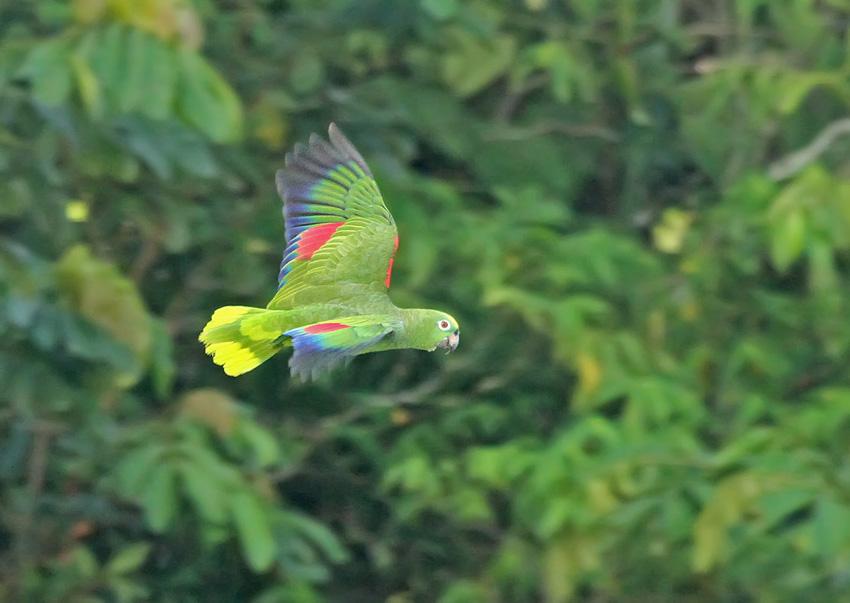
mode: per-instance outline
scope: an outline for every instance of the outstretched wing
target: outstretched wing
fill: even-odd
[[[292,308],[296,294],[303,294],[305,289],[320,287],[324,295],[335,289],[326,285],[351,283],[379,289],[389,287],[393,258],[398,242],[395,223],[385,204],[370,170],[358,151],[333,122],[329,127],[329,142],[313,134],[306,146],[297,143],[292,153],[286,155],[285,168],[277,173],[277,188],[283,200],[286,232],[286,247],[279,275],[279,289],[268,308]]]
[[[336,319],[312,324],[286,331],[285,335],[291,337],[294,353],[290,360],[290,368],[293,375],[297,375],[304,379],[311,377],[315,378],[321,372],[353,358],[381,340],[399,326],[392,317],[381,315],[362,315]]]

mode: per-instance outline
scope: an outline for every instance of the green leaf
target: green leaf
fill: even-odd
[[[84,38],[84,44],[90,54],[89,62],[99,82],[106,101],[107,111],[114,112],[120,111],[120,103],[123,96],[123,89],[126,72],[125,67],[129,34],[131,30],[118,23],[114,23],[103,29],[93,29],[91,44],[87,44]]]
[[[478,92],[497,78],[505,73],[515,55],[516,49],[516,41],[512,36],[506,35],[484,38],[479,38],[462,31],[456,31],[454,38],[458,44],[444,55],[442,62],[442,76],[447,85],[459,96],[468,97]]]
[[[437,601],[437,603],[487,603],[493,600],[493,595],[483,586],[474,582],[463,580],[459,580],[450,585]]]
[[[219,143],[232,142],[240,138],[242,134],[243,116],[240,102],[234,91],[218,72],[213,69],[199,54],[187,49],[182,49],[178,51],[179,85],[177,99],[178,110],[183,119],[205,134],[212,140]]]
[[[796,513],[810,505],[817,494],[811,490],[788,488],[767,494],[761,498],[758,505],[762,514],[761,520],[764,524],[764,529],[773,529],[787,519],[789,515]]]
[[[803,251],[806,243],[807,229],[806,219],[801,209],[793,209],[777,217],[772,225],[770,250],[772,263],[780,272],[784,272],[799,258]]]
[[[127,574],[139,569],[148,557],[151,547],[149,543],[142,542],[130,545],[120,550],[115,556],[111,558],[106,567],[107,572],[114,574]]]
[[[280,458],[280,449],[276,440],[269,432],[250,419],[244,418],[238,422],[236,433],[247,442],[251,448],[258,463],[261,467],[267,467],[277,462]]]
[[[576,511],[575,504],[571,499],[564,497],[552,497],[547,503],[542,512],[534,518],[534,532],[542,538],[547,539],[551,538],[563,529],[570,521],[574,516]]]
[[[31,81],[33,89],[33,98],[46,105],[55,106],[65,103],[71,91],[72,85],[72,72],[68,57],[68,42],[63,38],[56,38],[48,41],[39,43],[29,54],[20,71],[21,75]]]
[[[300,514],[288,513],[285,516],[295,530],[307,539],[315,546],[331,561],[335,563],[341,563],[346,561],[349,557],[348,553],[334,533],[324,525],[308,516]]]
[[[450,18],[456,14],[459,7],[458,0],[420,0],[420,5],[424,11],[437,20],[445,20]]]
[[[810,285],[812,290],[817,292],[836,291],[838,288],[840,280],[838,271],[836,267],[835,254],[832,246],[829,242],[817,239],[811,241],[807,249]]]
[[[828,560],[831,559],[843,549],[850,547],[850,508],[826,497],[818,502],[814,516],[812,528],[815,548],[819,555]]]
[[[121,577],[112,577],[108,582],[110,588],[114,594],[118,603],[129,603],[150,600],[150,593],[148,589],[137,582]],[[102,603],[99,598],[97,603]]]
[[[152,342],[150,352],[151,375],[156,394],[161,398],[167,397],[171,392],[176,372],[176,364],[174,360],[174,351],[171,336],[164,321],[157,319],[151,319],[151,326]]]
[[[79,94],[85,108],[91,117],[98,118],[102,116],[104,109],[103,97],[99,82],[91,68],[83,57],[78,54],[74,54],[70,60],[73,69]]]
[[[148,83],[145,95],[145,101],[142,107],[143,112],[154,119],[163,120],[171,117],[174,111],[178,82],[178,71],[177,58],[173,49],[168,45],[153,37],[146,52],[150,55],[147,75]]]
[[[200,464],[187,461],[179,463],[178,468],[187,497],[206,521],[219,524],[224,523],[227,517],[227,498],[229,494],[229,485],[216,480],[214,476],[208,474]]]
[[[785,115],[795,112],[807,97],[816,88],[822,86],[836,90],[846,101],[850,96],[850,90],[845,83],[846,79],[837,73],[827,72],[807,72],[803,73],[790,73],[781,78],[780,85],[781,94],[778,95],[778,110]]]
[[[131,498],[141,497],[142,493],[146,487],[151,470],[160,463],[165,448],[158,442],[135,447],[118,462],[115,472],[121,492]]]
[[[171,523],[176,514],[177,506],[176,473],[173,466],[168,463],[160,463],[153,468],[142,493],[142,501],[148,525],[155,532],[164,532]]]
[[[214,430],[222,436],[228,436],[232,434],[240,422],[238,405],[228,394],[221,390],[210,388],[199,388],[185,393],[180,399],[180,406],[182,414],[195,420]]]
[[[241,489],[232,494],[230,501],[230,508],[244,556],[252,570],[259,572],[267,571],[274,560],[276,549],[271,529],[269,514],[269,509],[253,491],[245,489]]]
[[[123,81],[118,98],[117,108],[120,112],[127,113],[141,110],[146,102],[147,92],[150,81],[148,76],[149,64],[153,59],[150,50],[153,43],[151,36],[140,29],[132,28],[125,42],[124,67]]]
[[[74,549],[72,557],[73,563],[80,575],[86,578],[92,578],[96,573],[98,569],[98,565],[97,560],[92,552],[86,546],[79,546]]]
[[[56,265],[57,280],[61,291],[69,304],[90,321],[109,332],[118,341],[126,345],[134,353],[136,365],[132,371],[117,376],[117,383],[126,388],[138,382],[147,361],[151,343],[151,324],[142,299],[133,282],[126,278],[111,264],[94,257],[88,248],[78,245],[69,249]]]
[[[543,557],[541,572],[543,582],[542,589],[547,603],[567,603],[570,599],[576,586],[576,575],[579,570],[576,563],[577,551],[576,543],[573,543],[569,537],[564,537],[553,541],[546,547]]]
[[[314,52],[305,52],[296,56],[293,62],[291,70],[289,74],[289,82],[295,92],[305,94],[315,90],[322,82],[324,78],[324,65]]]
[[[467,487],[456,492],[452,499],[453,506],[459,518],[465,521],[484,523],[492,519],[493,513],[484,491],[471,487]]]
[[[774,490],[780,482],[775,476],[758,473],[754,471],[743,471],[724,479],[719,483],[712,494],[711,498],[701,511],[694,525],[693,532],[694,545],[693,550],[692,565],[695,571],[703,573],[709,571],[719,564],[729,553],[729,528],[740,521],[746,512],[750,510],[759,498]]]

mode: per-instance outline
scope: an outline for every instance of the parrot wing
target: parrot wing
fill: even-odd
[[[355,356],[366,351],[400,326],[398,320],[386,315],[360,315],[316,323],[289,330],[283,333],[291,338],[294,349],[294,353],[290,360],[290,368],[293,375],[298,375],[305,380],[337,365],[350,360]]]
[[[329,127],[329,142],[313,134],[307,146],[296,143],[294,151],[286,156],[285,168],[277,172],[277,186],[284,203],[286,247],[280,269],[278,292],[267,307],[280,309],[292,307],[295,294],[312,287],[321,287],[324,292],[329,290],[326,285],[353,283],[375,287],[380,290],[389,287],[393,259],[398,243],[396,225],[362,156],[333,122]]]

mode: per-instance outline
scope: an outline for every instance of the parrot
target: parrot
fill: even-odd
[[[430,309],[397,308],[388,295],[396,251],[399,244],[396,224],[363,157],[335,123],[329,123],[328,140],[312,133],[307,144],[297,143],[284,157],[284,167],[276,172],[276,188],[282,200],[285,229],[285,249],[278,276],[278,289],[266,307],[226,306],[216,309],[198,337],[206,352],[231,377],[247,373],[281,351],[292,348],[289,366],[291,376],[307,381],[367,353],[403,349],[455,351],[461,336],[457,320],[446,312]]]

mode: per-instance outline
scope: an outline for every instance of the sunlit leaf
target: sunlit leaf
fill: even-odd
[[[99,82],[91,68],[82,56],[78,55],[73,55],[70,60],[71,65],[74,73],[79,94],[84,106],[91,116],[95,117],[99,117],[103,114],[104,108],[104,101]]]
[[[140,376],[151,346],[151,331],[149,318],[140,295],[132,282],[121,274],[113,265],[98,259],[84,246],[77,246],[68,250],[56,266],[57,276],[63,293],[70,304],[87,319],[105,329],[117,340],[129,347],[136,357],[137,367],[132,371],[119,376],[118,382],[126,387],[134,384]]]
[[[666,253],[678,253],[681,249],[686,235],[693,219],[693,214],[676,208],[668,208],[663,214],[661,223],[657,224],[653,229],[653,237],[656,248]]]
[[[72,556],[72,560],[75,567],[80,574],[87,578],[93,577],[98,570],[98,565],[97,560],[91,551],[86,546],[79,546],[74,549]]]
[[[773,225],[771,243],[771,259],[775,267],[781,271],[787,270],[793,262],[797,260],[803,251],[806,241],[807,228],[805,216],[800,209],[788,212],[777,218]]]
[[[141,567],[149,555],[151,547],[150,543],[137,543],[128,546],[120,550],[110,559],[105,568],[108,572],[116,574],[126,574],[134,571]]]

